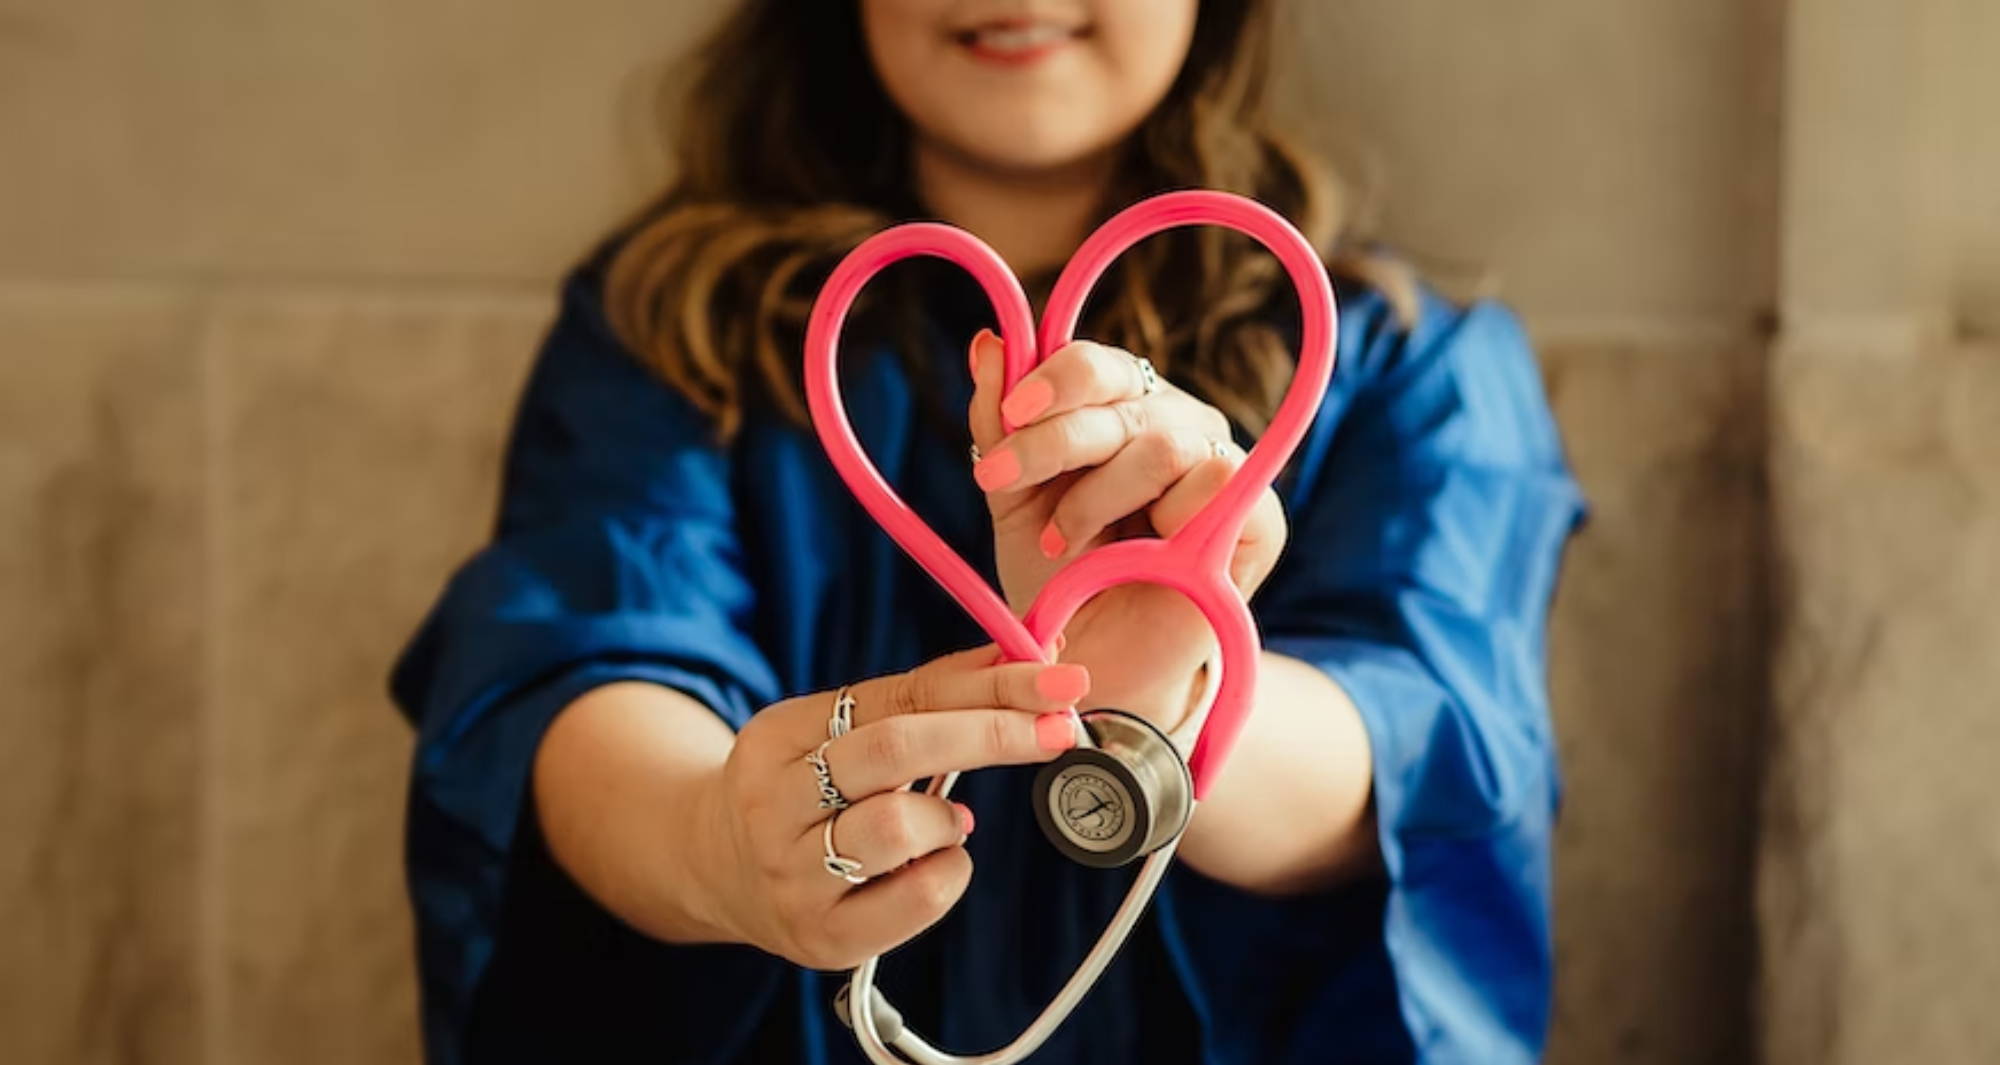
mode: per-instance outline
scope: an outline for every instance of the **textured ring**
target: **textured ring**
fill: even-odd
[[[854,689],[845,685],[840,685],[840,691],[834,695],[834,716],[826,720],[826,739],[838,739],[854,731]]]
[[[828,731],[829,739],[839,738],[852,730],[855,701],[849,685],[844,685],[837,691],[832,715],[828,723]]]
[[[1158,391],[1160,384],[1156,370],[1150,360],[1144,357],[1133,355],[1134,366],[1141,377],[1141,396],[1149,396]]]
[[[838,815],[837,811],[834,816],[827,819],[823,827],[823,848],[824,852],[823,867],[828,874],[844,880],[850,884],[858,885],[866,882],[868,878],[858,875],[863,865],[858,860],[840,855],[836,852],[833,842],[833,833],[834,823]]]
[[[982,454],[977,444],[973,443],[969,445],[969,456],[972,464],[977,465],[982,459]]]
[[[819,809],[839,811],[846,809],[850,804],[833,783],[829,767],[825,757],[826,750],[832,740],[823,741],[814,751],[807,753],[806,758],[814,773],[820,794],[818,805]]]

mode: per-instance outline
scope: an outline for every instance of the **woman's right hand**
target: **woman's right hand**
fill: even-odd
[[[807,756],[826,741],[836,693],[823,692],[787,699],[754,715],[737,736],[724,765],[696,794],[701,822],[693,865],[702,875],[709,918],[738,940],[814,969],[845,969],[900,945],[944,916],[969,884],[972,862],[961,845],[974,824],[965,806],[900,786],[950,772],[1047,761],[1074,744],[1070,710],[1089,688],[1088,674],[1081,665],[994,664],[996,649],[989,645],[944,656],[906,672],[855,683],[852,731],[831,741],[824,752],[831,780],[851,806],[836,813],[819,808],[820,790]],[[834,851],[859,861],[867,883],[855,886],[828,872],[824,863],[823,823],[832,814]]]

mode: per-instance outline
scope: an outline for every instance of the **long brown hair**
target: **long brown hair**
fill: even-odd
[[[694,78],[680,95],[676,148],[677,175],[666,191],[620,228],[605,278],[606,315],[622,341],[710,417],[725,441],[741,427],[747,402],[759,395],[803,423],[798,351],[815,286],[842,254],[885,225],[922,214],[910,182],[908,122],[873,77],[855,0],[745,0],[692,56]],[[1106,212],[1149,193],[1179,186],[1222,189],[1254,197],[1287,215],[1318,248],[1334,273],[1370,283],[1387,295],[1405,325],[1416,316],[1416,282],[1401,260],[1371,253],[1347,228],[1341,191],[1328,169],[1273,130],[1265,110],[1273,19],[1271,0],[1200,4],[1189,55],[1168,94],[1133,135]],[[1254,432],[1262,431],[1290,375],[1292,359],[1272,315],[1291,294],[1274,259],[1242,237],[1212,229],[1191,229],[1150,238],[1123,257],[1103,284],[1080,333],[1145,354],[1164,372]]]

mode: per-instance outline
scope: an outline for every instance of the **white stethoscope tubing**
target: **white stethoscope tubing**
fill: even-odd
[[[937,1049],[915,1033],[908,1025],[897,1023],[893,1035],[884,1039],[876,1008],[858,1009],[855,1004],[867,1002],[888,1012],[892,1009],[873,983],[881,956],[871,957],[852,971],[848,987],[848,1018],[860,1046],[873,1065],[1015,1065],[1040,1048],[1078,1006],[1138,924],[1179,848],[1179,836],[1146,858],[1132,886],[1090,952],[1041,1014],[1011,1044],[980,1055],[954,1055]],[[1212,707],[1219,683],[1220,661],[1211,655],[1206,686],[1194,714],[1175,731],[1173,740],[1184,749],[1198,735]],[[927,793],[946,797],[960,775],[955,772],[933,781]]]
[[[874,1065],[1015,1065],[1040,1048],[1077,1007],[1137,925],[1178,848],[1178,838],[1146,858],[1138,876],[1092,950],[1040,1015],[1011,1044],[980,1055],[956,1055],[937,1050],[906,1025],[886,1042],[878,1028],[876,1009],[856,1009],[856,1003],[888,1004],[875,989],[874,978],[880,957],[871,958],[853,971],[849,985],[848,1014],[862,1050]]]

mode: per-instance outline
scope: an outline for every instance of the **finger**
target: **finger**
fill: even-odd
[[[1146,382],[1134,355],[1121,349],[1081,339],[1062,346],[1042,361],[1016,384],[1002,402],[1002,411],[1016,428],[1068,411],[1142,396]]]
[[[937,658],[909,671],[864,681],[850,688],[855,700],[853,719],[857,728],[893,716],[943,710],[1006,709],[1046,712],[1067,708],[1089,690],[1089,671],[1076,664],[1049,665],[1037,662],[1014,662],[992,665],[996,651],[992,644]]]
[[[987,492],[1018,491],[1046,482],[1066,472],[1100,464],[1108,460],[1134,436],[1151,428],[1160,414],[1151,400],[1125,400],[1106,406],[1092,406],[1054,416],[1014,432],[992,449],[987,449],[973,476],[981,488]]]
[[[1181,479],[1148,509],[1148,516],[1156,531],[1165,538],[1175,535],[1217,497],[1242,462],[1242,453],[1232,444],[1225,444],[1225,457],[1207,459]],[[1275,493],[1267,488],[1252,506],[1232,556],[1231,579],[1247,593],[1267,575],[1288,534],[1282,506]]]
[[[1219,411],[1187,394],[1170,389],[1148,397],[1124,399],[1049,416],[1006,437],[986,451],[974,474],[983,491],[1018,491],[1047,482],[1067,472],[1104,464],[1135,437],[1150,431],[1187,427],[1219,440],[1228,437],[1228,421]]]
[[[861,862],[860,875],[874,877],[891,873],[909,862],[943,848],[961,845],[970,832],[972,823],[971,811],[960,804],[917,792],[892,791],[872,796],[838,813],[833,818],[834,853]],[[799,868],[818,866],[825,853],[825,823],[811,825],[801,834],[798,846],[811,854],[799,860]],[[824,876],[829,894],[844,893],[849,885],[836,877]]]
[[[847,968],[903,944],[941,919],[964,893],[972,874],[972,860],[963,848],[954,846],[924,856],[901,870],[845,893],[824,917],[827,939],[841,945],[840,956],[830,968]]]
[[[1191,428],[1174,428],[1141,433],[1105,463],[1083,474],[1064,491],[1041,538],[1042,554],[1052,559],[1062,557],[1072,545],[1088,543],[1108,526],[1163,498],[1186,475],[1215,454],[1212,440]]]
[[[1246,596],[1253,593],[1275,566],[1288,537],[1288,521],[1276,492],[1267,488],[1253,506],[1250,519],[1246,523],[1230,566],[1231,579]]]
[[[1157,533],[1164,537],[1171,537],[1196,517],[1220,492],[1240,464],[1240,452],[1231,444],[1225,444],[1223,456],[1211,455],[1198,463],[1148,508],[1148,517]]]
[[[825,754],[830,780],[850,804],[919,779],[995,766],[1041,763],[1074,745],[1073,716],[1067,712],[1044,715],[1011,710],[951,710],[891,717],[860,728],[829,743]],[[811,763],[801,757],[795,770],[778,784],[797,797],[800,826],[815,823],[826,815],[816,806],[820,790]]]
[[[974,444],[983,451],[993,448],[1005,436],[1000,415],[1000,394],[1004,379],[1004,349],[1000,339],[991,329],[982,329],[973,339],[969,347],[968,358],[974,382],[974,390],[968,410],[968,422]]]
[[[905,672],[863,680],[848,686],[854,705],[849,723],[855,728],[897,715],[947,709],[1010,709],[1043,712],[1065,709],[1089,690],[1089,671],[1080,665],[1025,662],[995,663],[1000,652],[990,643],[945,655]],[[789,762],[829,737],[828,725],[836,710],[838,692],[822,692],[790,698],[755,716],[752,722],[778,739],[774,750],[778,759]]]

